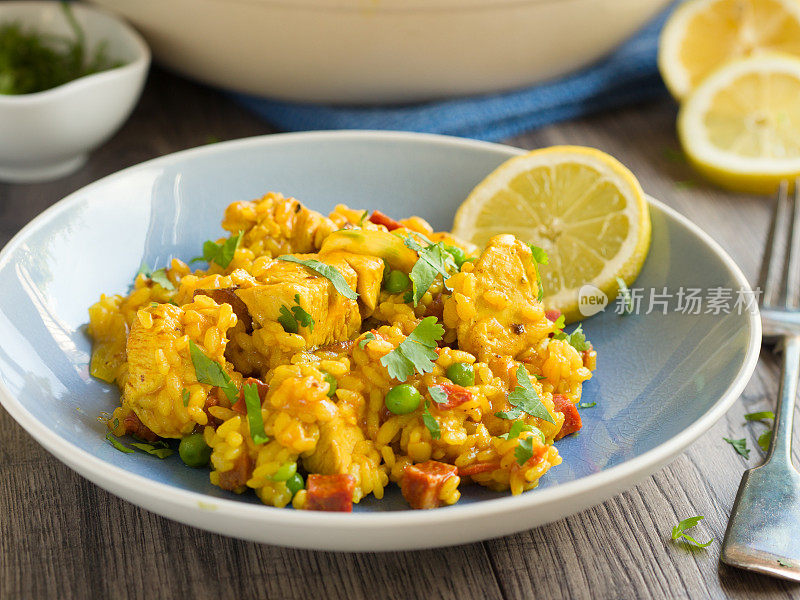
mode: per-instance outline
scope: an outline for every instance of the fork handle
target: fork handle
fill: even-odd
[[[792,426],[795,403],[798,386],[798,376],[800,376],[800,335],[789,335],[784,338],[783,359],[782,372],[773,433],[767,457],[766,463],[777,463],[792,468],[791,452]]]

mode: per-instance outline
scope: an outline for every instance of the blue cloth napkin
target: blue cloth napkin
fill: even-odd
[[[499,141],[539,127],[607,109],[649,100],[665,95],[666,91],[657,69],[658,35],[669,13],[668,9],[607,57],[588,67],[559,79],[510,92],[399,106],[347,107],[285,102],[234,93],[237,100],[276,127],[288,131],[339,129],[367,129],[400,130],[446,134],[492,141]]]

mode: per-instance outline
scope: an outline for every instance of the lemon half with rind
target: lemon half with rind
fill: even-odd
[[[453,235],[482,247],[495,235],[508,233],[544,249],[549,254],[549,264],[539,266],[545,293],[543,300],[546,308],[560,310],[569,322],[583,318],[579,306],[579,289],[587,284],[594,286],[613,299],[619,291],[618,276],[630,286],[641,270],[650,244],[651,228],[647,201],[639,183],[631,172],[613,157],[596,149],[577,146],[555,146],[529,152],[506,161],[477,185],[457,211],[454,221]]]
[[[676,99],[682,100],[715,70],[729,61],[765,52],[782,52],[800,56],[800,0],[689,0],[678,7],[668,20],[660,36],[658,60],[659,69],[668,88]]]
[[[696,170],[713,182],[732,190],[765,194],[773,193],[784,178],[791,184],[800,173],[800,57],[772,54],[755,56],[729,63],[712,74],[693,92],[681,108],[678,119],[678,134],[685,153]]]

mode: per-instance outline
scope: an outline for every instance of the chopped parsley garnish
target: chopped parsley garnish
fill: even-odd
[[[404,239],[404,244],[409,248],[417,252],[418,258],[409,275],[412,285],[411,299],[416,307],[421,298],[428,290],[438,275],[442,275],[445,280],[451,275],[448,269],[459,270],[452,255],[446,250],[442,242],[432,243],[420,235],[429,245],[423,247],[413,236],[409,236]]]
[[[364,223],[366,220],[368,216],[368,211],[364,210],[359,220],[359,226],[363,227]]]
[[[135,278],[141,274],[155,283],[160,285],[167,290],[174,290],[175,288],[174,284],[168,279],[165,268],[158,269],[154,271],[150,269],[146,262],[142,262],[140,267],[136,274]]]
[[[515,458],[519,466],[523,466],[533,455],[533,437],[527,437],[519,440],[514,452]]]
[[[114,448],[121,452],[126,453],[134,453],[133,449],[126,446],[120,442],[115,438],[111,432],[107,432],[105,438]]]
[[[750,449],[747,447],[746,438],[738,439],[732,439],[724,437],[723,436],[723,440],[729,443],[735,449],[737,453],[746,458],[749,458]]]
[[[538,266],[540,264],[549,264],[549,257],[546,252],[546,251],[541,248],[531,244],[530,247],[532,253],[532,257],[535,263],[535,269],[536,269],[538,293],[537,300],[542,301],[544,294],[543,285],[541,275]]]
[[[570,335],[562,331],[554,335],[552,339],[565,340],[579,352],[590,350],[591,346],[587,341],[581,325],[579,325]]]
[[[118,418],[114,418],[113,421],[113,426],[116,430],[119,426],[119,420]]]
[[[794,566],[789,562],[783,559],[778,559],[777,561],[779,565],[783,566],[784,567],[788,567],[790,568]]]
[[[358,294],[350,288],[344,277],[335,267],[326,264],[314,259],[304,260],[291,255],[284,255],[277,258],[280,260],[297,263],[311,269],[320,275],[330,280],[337,292],[351,300],[357,300]]]
[[[761,411],[745,414],[744,417],[747,421],[757,421],[769,419],[774,419],[775,415],[773,411]]]
[[[423,422],[429,431],[432,439],[436,440],[440,439],[441,435],[439,424],[430,412],[429,407],[430,405],[428,401],[425,402],[425,407],[422,414]]]
[[[224,269],[228,267],[230,263],[233,259],[243,237],[243,232],[240,231],[237,235],[230,237],[220,244],[210,240],[203,243],[203,256],[194,258],[189,262],[204,261],[208,263],[215,263]]]
[[[534,377],[539,381],[547,379],[547,377],[543,375],[535,374]]]
[[[558,317],[553,323],[554,330],[561,331],[564,329],[565,325],[565,316],[563,315],[559,315]]]
[[[182,397],[183,405],[184,407],[188,407],[190,399],[190,393],[187,389],[183,389],[182,392]]]
[[[189,344],[190,354],[195,370],[196,377],[199,382],[221,388],[229,400],[232,402],[238,397],[238,389],[231,379],[221,366],[215,361],[211,359],[190,339]]]
[[[381,358],[380,363],[386,367],[391,378],[404,382],[414,374],[415,370],[421,374],[430,372],[433,368],[433,362],[438,357],[434,349],[444,334],[444,327],[438,323],[435,315],[424,318],[404,341],[396,348]]]
[[[368,342],[369,342],[376,339],[376,336],[371,332],[367,332],[362,339],[358,343],[359,348],[364,349]]]
[[[577,404],[577,407],[580,409],[591,408],[596,406],[597,404],[596,402],[586,403],[582,402]]]
[[[280,314],[278,321],[283,327],[286,332],[291,333],[297,333],[300,326],[309,328],[309,332],[313,332],[315,322],[312,316],[300,306],[300,297],[297,293],[294,298],[296,305],[290,309],[283,304],[280,308]]]
[[[679,522],[672,530],[672,540],[684,539],[687,543],[700,548],[704,548],[710,545],[714,541],[712,539],[704,543],[699,542],[689,535],[685,533],[686,530],[692,528],[697,525],[700,520],[705,518],[702,516],[693,516],[685,519]]]
[[[616,280],[619,287],[619,295],[621,296],[623,303],[623,310],[622,315],[633,314],[634,310],[632,296],[630,290],[625,282],[621,277],[617,277]]]
[[[758,437],[757,442],[762,451],[767,452],[772,438],[772,431],[771,429],[764,432]]]
[[[267,442],[269,439],[265,432],[261,410],[261,400],[259,395],[257,386],[252,383],[243,385],[243,394],[246,407],[249,427],[252,440],[257,445]]]
[[[510,410],[496,413],[495,416],[505,419],[517,419],[524,413],[544,420],[554,424],[553,419],[549,412],[540,399],[536,391],[532,385],[527,371],[521,364],[516,372],[516,376],[518,384],[508,395],[508,402],[513,408]]]
[[[510,429],[507,433],[497,436],[500,438],[505,440],[514,439],[518,437],[524,431],[532,431],[532,427],[523,421],[521,420],[515,420],[512,424]]]
[[[132,446],[148,454],[153,455],[161,459],[164,459],[173,454],[174,452],[165,442],[161,441],[154,444],[144,443],[131,443]]]
[[[440,386],[433,385],[427,388],[432,400],[437,404],[446,404],[449,400],[447,394],[444,389]]]

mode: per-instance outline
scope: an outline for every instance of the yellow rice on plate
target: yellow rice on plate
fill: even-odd
[[[159,272],[139,272],[129,295],[103,295],[89,310],[89,333],[94,338],[91,375],[120,386],[121,401],[108,422],[112,437],[130,434],[149,442],[190,439],[210,451],[210,481],[237,494],[252,489],[265,504],[322,510],[346,510],[369,494],[381,499],[389,482],[398,484],[412,508],[427,508],[456,503],[465,480],[517,494],[535,487],[542,475],[562,461],[553,442],[581,427],[575,405],[595,366],[595,352],[582,337],[564,335],[562,321],[542,309],[536,250],[510,235],[497,235],[481,250],[434,229],[420,217],[397,220],[340,205],[327,217],[275,192],[258,199],[229,205],[221,225],[230,235],[203,246],[206,268],[194,270],[177,258]],[[388,401],[396,387],[405,387],[401,410]]]

